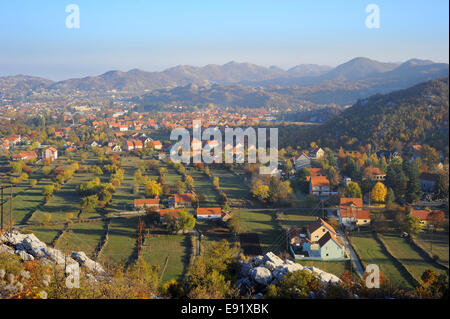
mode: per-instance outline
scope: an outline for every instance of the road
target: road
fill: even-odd
[[[354,266],[359,276],[362,278],[365,271],[365,270],[352,246],[350,244],[346,236],[341,231],[337,231],[340,237],[344,242],[344,246],[345,244],[347,254],[350,256]]]

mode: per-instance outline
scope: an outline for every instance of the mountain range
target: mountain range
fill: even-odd
[[[223,105],[239,105],[247,102],[256,106],[266,106],[283,100],[282,104],[299,104],[302,99],[321,104],[336,103],[342,105],[352,104],[358,99],[378,93],[384,93],[408,87],[418,83],[440,77],[448,76],[449,64],[423,60],[414,59],[401,63],[385,63],[362,57],[358,57],[336,67],[306,64],[296,66],[288,70],[284,70],[275,66],[265,67],[253,64],[232,62],[222,65],[209,64],[203,67],[181,65],[158,72],[150,72],[134,69],[127,72],[117,71],[110,71],[98,76],[71,79],[56,82],[41,78],[20,75],[16,76],[0,77],[0,97],[17,98],[56,96],[71,94],[104,95],[119,94],[132,95],[145,95],[140,99],[147,102],[182,103],[189,104],[207,102]]]

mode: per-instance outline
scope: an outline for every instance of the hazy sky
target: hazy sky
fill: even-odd
[[[239,62],[248,62],[266,66],[275,65],[286,68],[305,63],[325,64],[335,66],[359,55],[386,62],[398,62],[413,58],[431,59],[435,61],[448,63],[449,49],[449,0],[416,1],[390,0],[301,1],[277,0],[182,0],[141,1],[135,0],[17,0],[11,1],[1,0],[0,5],[0,76],[22,74],[41,76],[55,80],[99,74],[109,70],[127,70],[137,68],[149,71],[160,71],[168,67],[183,64],[202,66],[210,63],[223,64],[232,60]],[[70,29],[66,28],[66,6],[72,3],[80,7],[80,29]],[[366,6],[373,3],[380,7],[380,29],[370,29],[366,27]]]

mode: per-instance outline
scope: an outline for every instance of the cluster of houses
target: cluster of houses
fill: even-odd
[[[133,206],[135,210],[146,210],[148,209],[158,213],[160,218],[160,223],[164,223],[165,216],[167,215],[176,217],[178,212],[183,209],[192,207],[192,200],[195,195],[196,194],[192,192],[176,194],[168,201],[168,208],[163,208],[158,197],[154,198],[134,199]],[[225,221],[230,217],[225,211],[224,213],[220,207],[199,207],[195,209],[195,217],[199,220],[220,220]]]

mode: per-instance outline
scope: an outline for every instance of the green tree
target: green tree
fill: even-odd
[[[401,230],[410,234],[415,234],[419,233],[422,228],[422,226],[419,218],[416,217],[408,214],[405,218],[403,223],[404,224],[400,226]]]
[[[346,189],[345,190],[344,196],[346,197],[355,198],[362,198],[362,193],[358,183],[354,182],[350,182]]]

